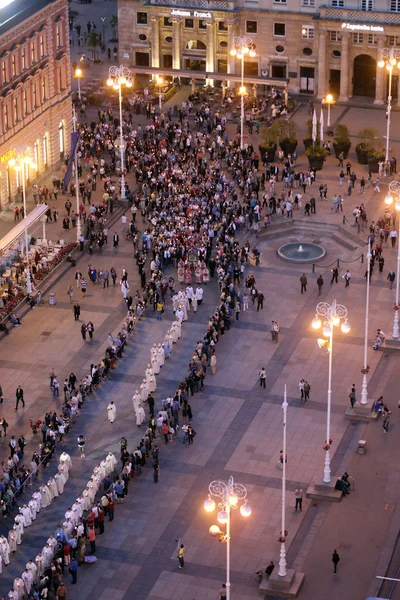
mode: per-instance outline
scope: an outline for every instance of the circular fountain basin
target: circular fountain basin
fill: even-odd
[[[326,250],[318,244],[309,242],[300,243],[294,242],[292,243],[288,243],[283,245],[276,250],[276,255],[280,258],[286,261],[296,263],[311,263],[320,260],[326,256]]]

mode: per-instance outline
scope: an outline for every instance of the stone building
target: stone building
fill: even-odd
[[[187,71],[223,74],[240,74],[241,62],[230,55],[234,36],[249,36],[256,45],[256,58],[245,57],[244,72],[248,77],[271,78],[289,78],[289,92],[323,96],[329,92],[344,101],[354,96],[370,96],[378,103],[383,103],[387,89],[387,73],[377,65],[383,47],[400,45],[400,0],[329,0],[329,5],[314,0],[118,0],[120,61],[128,66],[181,70],[187,77]],[[393,71],[394,97],[399,97],[400,80],[396,73],[397,68]]]
[[[68,0],[11,0],[7,5],[5,0],[0,7],[0,109],[0,208],[4,208],[15,196],[22,174],[9,167],[8,163],[24,146],[29,146],[38,170],[33,174],[26,166],[25,177],[27,184],[38,175],[48,171],[50,175],[68,150],[71,128],[71,101],[70,97],[71,81],[69,47]]]

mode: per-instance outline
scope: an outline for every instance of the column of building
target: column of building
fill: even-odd
[[[173,69],[181,69],[181,37],[180,22],[176,19],[172,19],[173,27]]]
[[[327,31],[321,31],[319,35],[319,45],[318,68],[318,90],[317,97],[321,99],[326,95],[327,87],[326,89],[327,79],[327,65],[326,61],[327,45]]]
[[[379,35],[377,41],[377,48],[376,71],[376,80],[375,99],[374,104],[384,104],[384,98],[386,75],[386,69],[383,69],[378,66],[378,63],[381,57],[381,53],[384,46],[385,40],[385,36]]]
[[[206,27],[206,73],[214,73],[215,69],[215,59],[214,42],[215,32],[214,27],[214,23],[207,22]],[[209,79],[205,82],[210,86],[214,86],[214,79]]]
[[[340,86],[340,90],[339,101],[348,101],[349,97],[349,46],[350,34],[346,32],[342,32],[341,49],[341,55]]]
[[[151,54],[151,66],[155,68],[160,68],[160,42],[159,21],[159,17],[152,17],[151,20],[152,41]]]

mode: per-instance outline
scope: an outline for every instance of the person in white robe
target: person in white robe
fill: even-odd
[[[183,315],[183,317],[181,321],[186,321],[188,320],[187,305],[187,300],[186,297],[180,305],[180,310],[182,311]]]
[[[34,521],[36,519],[37,513],[37,504],[36,502],[33,498],[29,501],[28,506],[31,512],[32,517],[32,521]]]
[[[56,538],[52,535],[51,534],[47,541],[47,545],[52,549],[54,555],[55,549],[57,546],[57,542]]]
[[[111,401],[109,405],[107,407],[107,413],[109,422],[112,423],[115,421],[116,413],[116,407],[113,401]]]
[[[39,489],[37,491],[33,493],[32,498],[36,501],[37,509],[37,514],[41,509],[41,503],[42,497]]]
[[[173,337],[171,329],[169,329],[167,333],[168,340],[172,353],[173,346],[174,340],[173,342]]]
[[[36,564],[31,560],[30,559],[26,565],[26,569],[31,572],[33,578],[33,582],[35,582],[36,581],[37,575],[38,570]]]
[[[179,338],[179,331],[177,326],[176,328],[176,323],[173,323],[170,330],[172,335],[173,343],[177,343],[177,342]]]
[[[135,410],[141,401],[141,398],[139,392],[139,390],[135,390],[135,392],[132,398],[133,406]]]
[[[12,553],[16,552],[17,548],[17,537],[15,532],[13,528],[9,531],[8,538],[8,542],[10,550],[11,554]]]
[[[42,551],[42,556],[44,570],[51,566],[51,562],[53,558],[53,551],[51,547],[47,544],[46,544]]]
[[[83,515],[83,509],[84,511],[83,504],[83,500],[82,496],[79,496],[73,506],[73,510],[76,508],[78,512],[79,518],[81,519]]]
[[[162,367],[164,365],[165,361],[165,357],[164,350],[161,343],[159,343],[157,347],[157,349],[159,360],[160,367]]]
[[[46,484],[42,484],[40,487],[40,492],[42,496],[41,505],[42,508],[45,508],[51,504],[51,496],[48,488]]]
[[[66,536],[67,540],[70,539],[73,529],[73,525],[70,519],[66,519],[63,523],[63,526],[62,526]]]
[[[146,386],[143,384],[141,384],[140,387],[140,401],[144,403],[148,396],[148,395],[146,392]]]
[[[20,507],[20,512],[24,520],[24,527],[29,527],[32,523],[32,514],[29,507],[28,507],[25,503],[21,509]]]
[[[34,578],[32,572],[27,568],[22,574],[22,579],[24,583],[25,591],[28,596],[29,597],[33,583]]]
[[[178,339],[180,339],[182,331],[182,323],[178,320],[176,320],[174,325],[177,330]]]
[[[40,553],[36,556],[35,561],[35,562],[37,569],[37,577],[39,578],[43,575],[44,571],[44,567],[42,554]]]
[[[108,463],[109,467],[109,474],[113,472],[114,472],[115,469],[117,465],[117,461],[115,457],[112,452],[109,452],[109,453],[106,458],[106,462]]]
[[[15,577],[13,585],[14,590],[17,591],[19,600],[22,600],[24,595],[24,583],[22,579],[21,578],[17,576],[18,577]]]
[[[21,535],[19,527],[15,524],[14,524],[13,528],[15,535],[15,537],[17,545],[21,544],[22,540],[22,535]]]
[[[163,347],[164,355],[165,359],[168,359],[170,356],[171,351],[171,347],[168,340],[168,335],[166,335],[164,339],[164,341],[162,345]]]
[[[145,412],[142,406],[140,404],[138,408],[136,411],[136,423],[139,428],[143,423],[145,420]]]
[[[66,463],[62,463],[60,462],[58,467],[58,471],[60,474],[61,472],[64,477],[65,482],[67,482],[69,478],[69,472]]]
[[[156,355],[153,355],[151,361],[152,370],[153,374],[158,374],[160,371],[160,366],[158,354],[157,352]]]
[[[156,379],[154,375],[152,375],[149,380],[149,389],[150,393],[154,393],[156,391],[157,387]]]
[[[57,498],[59,494],[56,482],[54,479],[55,478],[50,478],[47,484],[52,498],[53,500],[56,496]]]
[[[65,478],[62,472],[59,471],[56,475],[55,473],[54,479],[56,483],[58,492],[60,496],[63,493],[65,484],[66,483]]]
[[[66,452],[64,451],[60,456],[60,462],[62,462],[66,464],[68,468],[68,471],[71,470],[72,466],[72,461],[70,455]]]
[[[19,600],[18,590],[17,592],[13,587],[8,594],[8,598],[11,600]]]
[[[87,488],[85,488],[85,489],[83,492],[83,503],[84,509],[85,511],[89,511],[91,506],[91,504],[89,496],[89,492]]]
[[[24,532],[24,520],[22,515],[20,514],[15,517],[14,522],[20,536],[22,541],[22,536]]]
[[[8,542],[4,536],[0,536],[0,552],[2,556],[4,565],[8,565],[10,561],[9,555],[10,551]]]
[[[89,493],[90,502],[91,506],[93,504],[96,493],[96,491],[94,483],[92,479],[88,482],[87,486]]]

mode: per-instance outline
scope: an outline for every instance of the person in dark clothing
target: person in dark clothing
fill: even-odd
[[[331,284],[335,281],[337,284],[338,282],[338,269],[335,265],[331,271],[332,273]]]
[[[74,312],[74,319],[75,321],[79,320],[80,316],[81,309],[79,304],[77,303],[75,303],[73,308]]]
[[[334,574],[338,573],[337,572],[337,567],[340,560],[339,553],[338,555],[336,548],[333,552],[332,557],[332,561],[334,565]]]
[[[22,390],[21,386],[18,386],[16,390],[16,405],[15,410],[19,409],[18,408],[19,402],[22,402],[23,407],[25,407],[24,395],[23,388]]]

